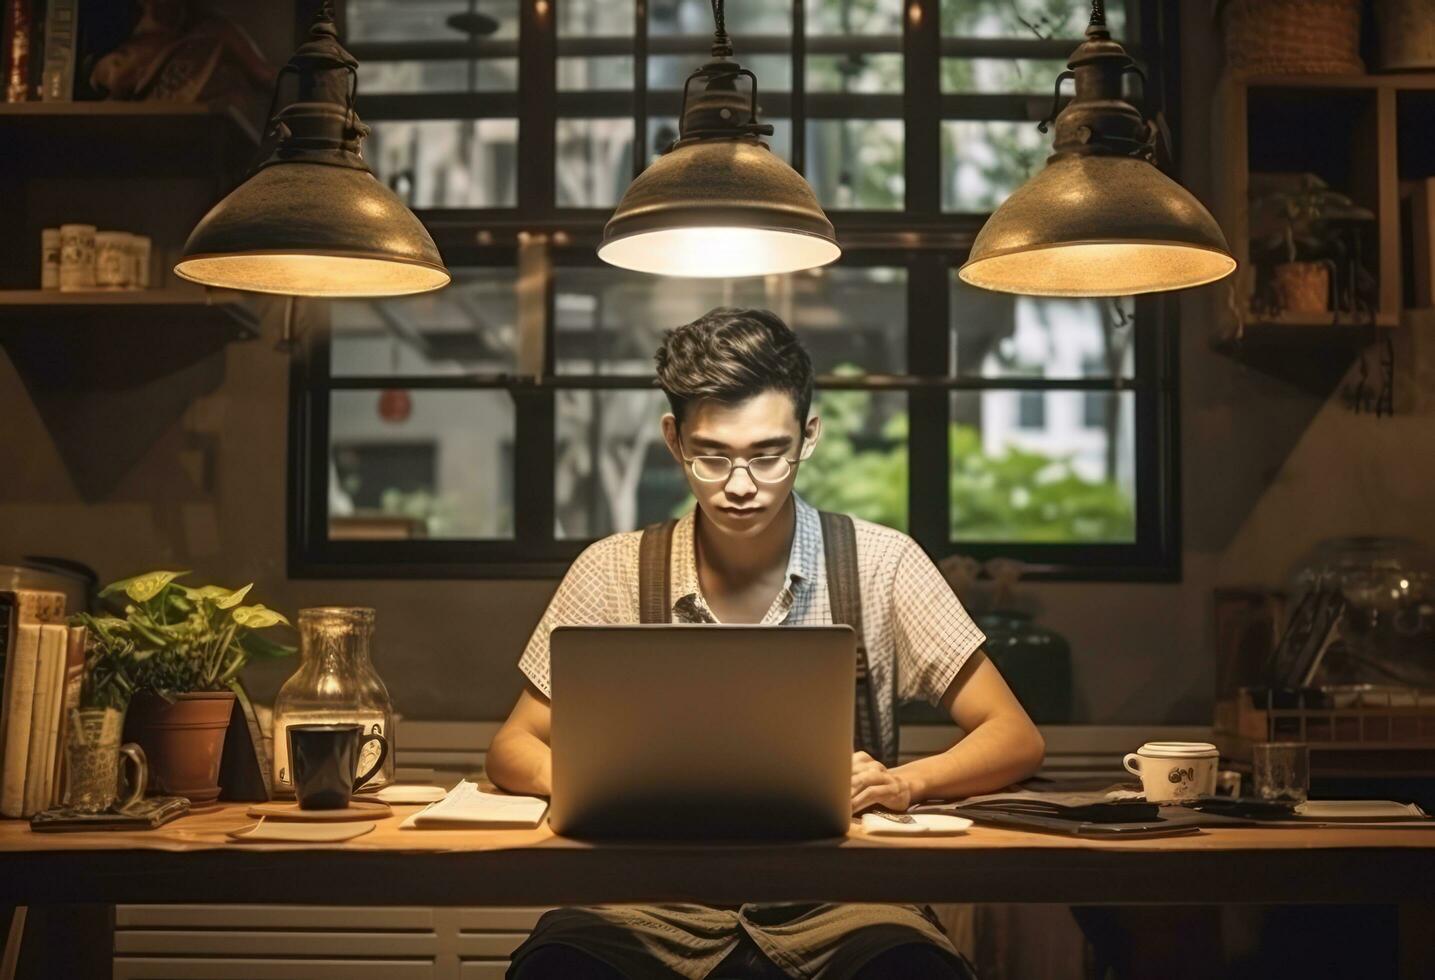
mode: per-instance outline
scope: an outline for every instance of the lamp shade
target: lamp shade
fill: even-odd
[[[1144,75],[1106,28],[1103,2],[1095,0],[1086,36],[1056,80],[1052,114],[1039,128],[1055,123],[1054,152],[1043,169],[1010,195],[995,211],[975,239],[967,261],[957,273],[964,282],[990,290],[1031,295],[1082,297],[1119,296],[1180,289],[1210,283],[1232,273],[1237,267],[1217,222],[1193,195],[1155,166],[1157,129],[1122,94],[1126,74]],[[1075,79],[1075,97],[1057,113],[1061,82]]]
[[[394,296],[437,289],[451,280],[430,234],[395,194],[375,178],[362,158],[361,145],[368,132],[353,109],[357,90],[357,61],[338,43],[330,2],[322,4],[308,36],[281,73],[297,76],[297,98],[271,117],[267,132],[274,140],[273,151],[244,182],[213,207],[192,231],[174,271],[180,277],[209,286],[268,293],[324,297]]]
[[[756,137],[692,141],[663,155],[634,180],[606,227],[598,253],[602,260],[622,268],[670,276],[733,277],[786,273],[828,264],[840,256],[833,228],[806,181]]]
[[[365,169],[301,162],[288,162],[262,168],[217,204],[191,232],[175,274],[214,287],[270,293],[317,296],[392,296],[437,289],[451,281],[430,235],[397,196]]]
[[[1196,286],[1222,279],[1237,267],[1218,224],[1195,197],[1144,159],[1135,157],[1070,155],[1055,159],[1007,198],[982,228],[959,275],[964,282],[992,290],[1031,295],[1082,297],[1128,295]]]
[[[757,77],[731,59],[732,48],[725,30],[722,0],[714,0],[715,32],[711,60],[696,70],[685,82],[677,142],[633,180],[605,228],[597,255],[617,267],[662,275],[715,278],[788,273],[825,265],[841,256],[833,228],[807,182],[760,139],[774,130],[759,121]]]

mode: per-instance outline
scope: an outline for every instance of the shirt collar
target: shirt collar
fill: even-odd
[[[787,588],[795,592],[809,587],[817,580],[823,559],[821,525],[818,511],[794,492],[792,498],[795,508],[795,529],[786,572]],[[705,609],[697,574],[695,539],[697,511],[695,507],[677,523],[671,548],[673,613],[681,612],[680,608],[689,609],[694,604]]]

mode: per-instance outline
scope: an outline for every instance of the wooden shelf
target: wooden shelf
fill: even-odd
[[[70,292],[54,290],[0,290],[0,316],[8,315],[12,312],[56,307],[65,308],[119,308],[132,309],[136,307],[216,307],[225,308],[242,306],[243,293],[224,290],[212,290],[196,286],[125,290],[101,290]]]
[[[1399,188],[1402,178],[1435,174],[1435,155],[1411,149],[1411,139],[1423,146],[1428,128],[1421,110],[1435,103],[1435,74],[1395,73],[1390,74],[1223,77],[1213,102],[1214,192],[1211,208],[1225,232],[1239,267],[1232,281],[1234,308],[1221,308],[1212,327],[1214,350],[1317,394],[1329,394],[1355,358],[1387,329],[1400,328],[1402,316],[1402,251]],[[1262,175],[1312,172],[1374,214],[1375,220],[1358,231],[1363,263],[1373,280],[1367,300],[1378,308],[1372,322],[1347,314],[1254,316],[1244,309],[1257,287],[1257,268],[1251,258],[1251,194],[1262,186]]]
[[[1435,73],[1395,72],[1380,74],[1338,75],[1317,74],[1305,75],[1261,75],[1236,78],[1231,81],[1247,87],[1263,87],[1353,89],[1435,90]]]
[[[1301,323],[1290,321],[1257,320],[1246,322],[1240,337],[1230,336],[1213,339],[1211,347],[1216,352],[1315,395],[1324,396],[1334,389],[1349,368],[1354,359],[1391,329],[1391,325],[1343,323]]]
[[[0,173],[40,176],[108,176],[219,173],[234,181],[250,167],[260,141],[260,131],[234,106],[187,103],[145,102],[25,102],[0,104],[0,143],[6,150],[0,157]]]

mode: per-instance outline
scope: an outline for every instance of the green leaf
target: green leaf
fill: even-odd
[[[234,609],[231,614],[235,622],[240,626],[251,629],[261,629],[280,623],[289,625],[288,621],[283,615],[260,604],[256,604],[252,606],[242,606]]]
[[[253,583],[249,583],[239,589],[232,591],[226,596],[216,601],[216,605],[222,609],[231,609],[238,606],[253,587]]]
[[[100,592],[101,596],[108,596],[122,592],[135,602],[146,602],[158,595],[162,590],[177,578],[187,574],[187,571],[154,571],[112,583]]]
[[[240,604],[246,595],[253,587],[253,582],[237,590],[232,590],[216,585],[208,585],[198,588],[188,588],[184,590],[187,597],[195,601],[203,600],[211,602],[220,609],[230,609]]]
[[[297,652],[295,647],[275,642],[257,633],[247,633],[238,640],[240,647],[251,657],[274,659],[291,656]]]

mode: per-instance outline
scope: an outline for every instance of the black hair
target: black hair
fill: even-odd
[[[734,404],[770,390],[791,395],[799,426],[805,425],[812,398],[814,383],[812,361],[795,334],[776,313],[761,309],[716,308],[690,323],[668,331],[655,355],[658,381],[668,399],[675,418],[681,425],[688,403],[707,398]]]

